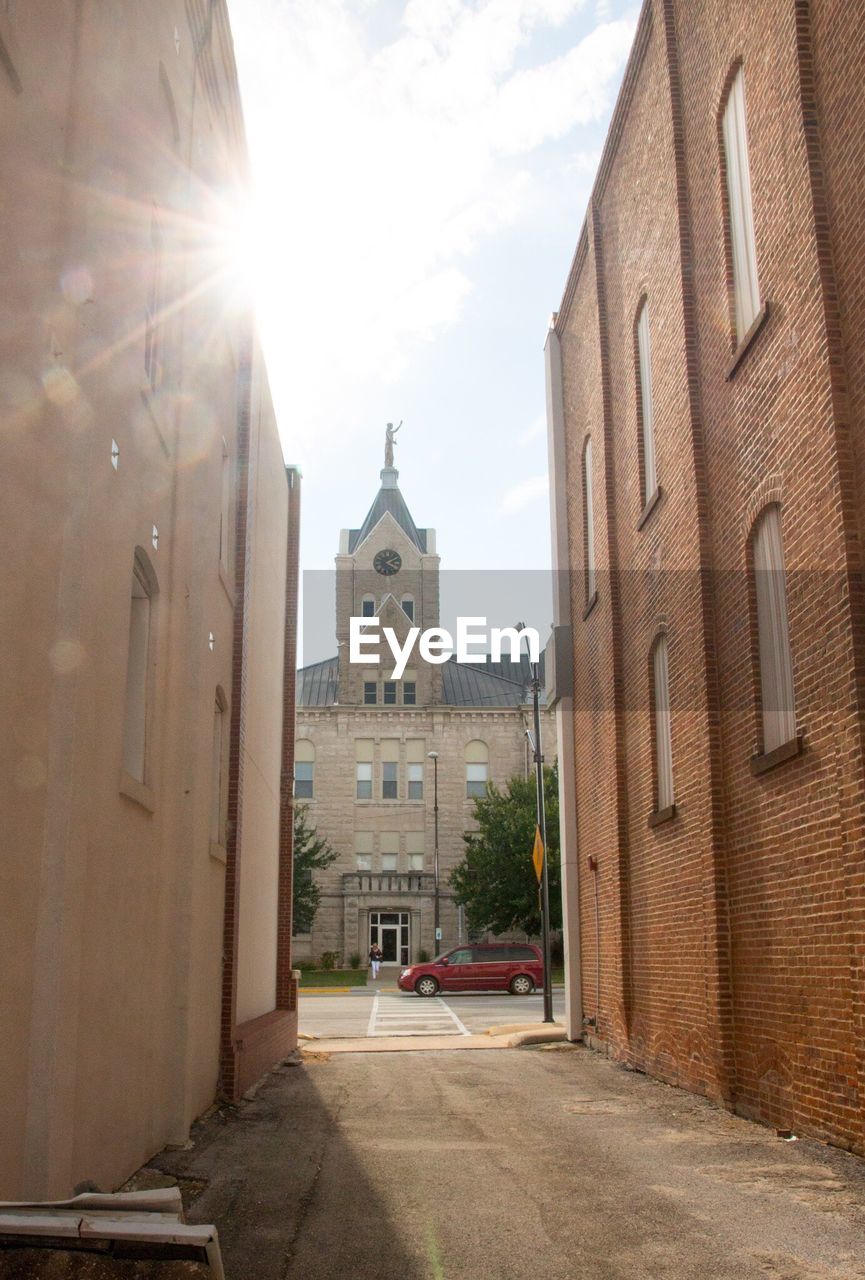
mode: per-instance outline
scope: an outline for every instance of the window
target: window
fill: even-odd
[[[738,343],[742,341],[760,311],[760,300],[751,193],[743,67],[739,67],[730,88],[723,116],[722,128],[728,202],[729,232],[731,250],[736,334]]]
[[[225,767],[227,740],[226,726],[227,718],[227,703],[223,690],[217,687],[215,698],[212,749],[211,794],[211,822],[210,839],[212,844],[225,847],[226,792],[225,780],[227,771]]]
[[[364,682],[364,705],[375,705],[377,702],[377,686],[375,681]]]
[[[462,965],[472,963],[472,950],[465,948],[454,952],[448,958],[448,965]]]
[[[489,755],[487,745],[481,741],[474,741],[467,744],[465,757],[466,761],[466,797],[472,799],[486,796],[489,777]]]
[[[356,870],[361,871],[372,871],[373,831],[356,831],[355,839]]]
[[[656,811],[662,812],[670,808],[674,802],[672,767],[671,729],[667,637],[662,634],[655,643],[652,655],[652,677],[653,691],[652,718],[653,722],[656,783]]]
[[[422,872],[424,868],[424,860],[425,838],[423,831],[410,832],[406,832],[406,847],[409,869],[414,872]]]
[[[356,798],[363,800],[372,799],[374,744],[373,739],[355,739],[356,770]]]
[[[361,617],[373,617],[375,613],[375,602],[373,596],[364,596],[362,602]]]
[[[315,750],[312,741],[301,739],[296,742],[295,751],[295,775],[294,796],[298,799],[309,799],[314,797],[314,772]]]
[[[596,581],[593,512],[593,461],[592,438],[587,436],[584,448],[583,467],[583,504],[584,526],[584,556],[586,579],[586,599],[589,604],[596,594]]]
[[[403,684],[403,705],[416,705],[416,683],[413,681],[405,681]]]
[[[412,763],[410,762],[407,767],[408,771],[408,794],[407,798],[410,800],[421,800],[423,797],[423,781],[424,767],[422,763]]]
[[[382,855],[382,872],[397,872],[398,868],[398,855],[395,853],[386,853]]]
[[[397,701],[397,685],[395,681],[385,681],[383,685],[383,701],[385,705],[395,705]]]
[[[152,601],[158,590],[154,573],[145,552],[137,547],[134,560],[131,589],[123,745],[123,769],[126,774],[142,783],[147,782],[149,737],[148,729],[151,689],[151,662]]]
[[[400,744],[399,740],[382,740],[381,745],[382,775],[382,798],[396,800],[398,796],[398,775],[400,752]]]
[[[794,691],[789,633],[785,567],[779,506],[773,505],[766,508],[755,524],[753,536],[753,566],[756,603],[763,751],[767,753],[794,740],[796,735]]]
[[[145,339],[144,362],[145,371],[151,389],[155,391],[160,388],[163,378],[163,369],[161,358],[160,328],[162,322],[163,262],[164,250],[162,233],[155,209],[151,221],[151,259],[150,282],[145,315]]]
[[[637,326],[639,405],[639,425],[642,462],[642,501],[645,506],[654,496],[657,486],[653,421],[653,407],[651,377],[651,356],[648,301],[644,300],[639,312]]]
[[[411,622],[414,622],[414,599],[410,595],[402,596],[401,605],[403,610]]]

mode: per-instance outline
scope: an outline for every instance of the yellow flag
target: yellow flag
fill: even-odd
[[[536,826],[536,832],[533,849],[532,859],[539,884],[542,878],[544,857],[544,846],[539,826]]]

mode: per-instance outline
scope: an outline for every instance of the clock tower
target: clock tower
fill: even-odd
[[[411,659],[401,681],[391,681],[392,655],[382,630],[390,626],[403,645],[412,626],[423,630],[439,626],[439,558],[436,552],[434,528],[417,528],[399,487],[397,468],[385,465],[380,474],[381,485],[360,529],[342,529],[336,564],[336,635],[338,646],[338,684],[340,705],[384,705],[396,707],[433,705],[441,701],[442,668]],[[381,657],[378,665],[351,664],[349,660],[350,617],[367,617],[378,627],[379,643],[365,645],[366,652]]]

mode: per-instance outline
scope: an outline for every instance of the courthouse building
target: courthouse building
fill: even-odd
[[[350,663],[349,618],[369,616],[381,630],[391,626],[402,646],[412,624],[425,631],[439,626],[440,580],[434,528],[418,528],[401,492],[389,440],[378,492],[360,528],[342,529],[336,564],[336,656],[299,670],[294,803],[307,806],[307,821],[340,855],[328,869],[315,874],[322,895],[311,934],[295,937],[294,957],[319,959],[328,950],[347,963],[354,952],[365,962],[372,941],[380,943],[386,965],[416,962],[422,949],[432,955],[468,937],[448,883],[449,871],[464,855],[463,833],[473,825],[473,799],[485,795],[488,781],[500,786],[529,767],[525,729],[531,722],[531,670],[527,654],[514,661],[506,647],[499,662],[431,664],[417,658],[417,646],[401,679],[393,681],[389,648],[382,644],[380,667]],[[436,872],[436,791],[438,802],[440,939],[435,938]]]
[[[232,284],[221,214],[245,188],[247,160],[231,37],[224,0],[171,0],[115,5],[29,0],[0,5],[0,472],[2,479],[2,766],[3,853],[0,859],[0,1198],[64,1196],[84,1179],[112,1189],[165,1144],[185,1142],[190,1124],[219,1094],[234,1098],[297,1043],[290,957],[291,867],[290,785],[293,744],[295,602],[285,607],[287,585],[295,590],[299,475],[284,465],[265,372],[248,310]]]
[[[718,1099],[749,1118],[865,1152],[865,826],[863,540],[865,529],[865,246],[863,227],[865,6],[858,0],[645,0],[576,254],[546,345],[558,631],[557,688],[570,1036],[586,1038],[639,1069]]]

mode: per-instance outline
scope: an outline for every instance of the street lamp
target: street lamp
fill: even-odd
[[[429,751],[428,756],[434,763],[434,936],[435,942],[434,953],[438,953],[440,940],[440,905],[439,872],[439,841],[437,773],[438,753],[434,751]]]
[[[536,771],[537,813],[537,827],[540,834],[543,851],[541,897],[543,958],[544,962],[544,988],[543,993],[544,1023],[553,1023],[551,972],[549,881],[543,766],[539,705],[540,683],[539,664],[532,662],[532,679],[534,734],[526,727],[525,733],[534,754]]]

